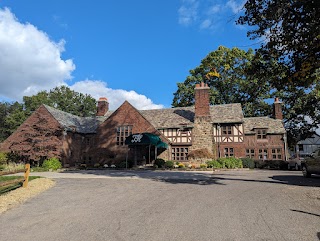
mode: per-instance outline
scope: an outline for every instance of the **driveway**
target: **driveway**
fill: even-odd
[[[129,171],[103,170],[101,171],[73,171],[61,173],[40,173],[40,175],[54,178],[57,182],[56,186],[23,204],[0,215],[0,224],[1,240],[44,240],[48,241],[69,240],[140,240],[284,240],[320,240],[320,178],[304,179],[300,172],[255,170],[251,171],[196,172],[156,171]]]

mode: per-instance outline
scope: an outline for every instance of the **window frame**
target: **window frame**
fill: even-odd
[[[116,145],[119,146],[123,146],[125,145],[125,141],[126,137],[130,136],[132,133],[132,125],[124,125],[120,126],[117,126],[116,131]]]

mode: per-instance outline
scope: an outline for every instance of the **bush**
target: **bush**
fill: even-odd
[[[200,164],[200,168],[207,168],[207,164]]]
[[[240,168],[244,167],[242,165],[242,160],[234,157],[226,157],[222,158],[219,158],[218,161],[221,165],[222,168],[232,169],[235,168]]]
[[[165,168],[173,168],[174,166],[174,162],[172,161],[166,161],[164,165]]]
[[[255,161],[255,165],[257,168],[264,169],[279,169],[283,170],[287,169],[287,162],[280,160],[258,160],[260,161]]]
[[[156,159],[154,163],[154,165],[155,165],[160,168],[163,168],[165,165],[165,160],[161,159]]]
[[[212,161],[207,161],[207,167],[210,168],[220,168],[223,166],[216,160],[210,160]]]
[[[213,158],[212,152],[211,154],[207,148],[202,148],[204,149],[197,149],[189,152],[188,157],[188,158],[192,159],[196,159],[201,158],[199,159],[206,158]]]
[[[183,163],[179,163],[178,166],[178,168],[185,168],[185,165]]]
[[[48,170],[53,169],[51,170],[56,170],[62,167],[61,163],[58,158],[50,158],[46,160],[45,160],[42,165],[42,167]]]
[[[0,152],[0,165],[7,164],[8,158],[7,159],[7,154],[6,153]]]
[[[244,168],[247,168],[254,169],[255,165],[255,163],[253,159],[246,157],[248,158],[242,158],[241,161],[242,159],[242,164]]]

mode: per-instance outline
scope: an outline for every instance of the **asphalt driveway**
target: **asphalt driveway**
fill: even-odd
[[[320,240],[320,178],[304,179],[300,172],[255,170],[249,171],[199,172],[151,171],[129,171],[103,170],[101,171],[73,171],[61,173],[40,173],[40,175],[54,178],[57,182],[56,186],[23,204],[0,215],[0,240],[49,240],[91,240],[95,241],[104,240],[240,240]]]

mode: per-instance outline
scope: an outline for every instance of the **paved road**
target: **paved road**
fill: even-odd
[[[141,241],[162,240],[268,240],[320,240],[320,178],[304,179],[300,172],[255,170],[253,171],[197,172],[179,172],[169,171],[165,172],[141,171],[134,172],[112,171],[88,171],[57,173],[40,173],[56,179],[56,186],[21,205],[0,215],[0,240],[13,241],[33,240],[38,241],[55,241],[64,240],[71,241],[86,240],[90,241],[109,240],[137,240]]]

